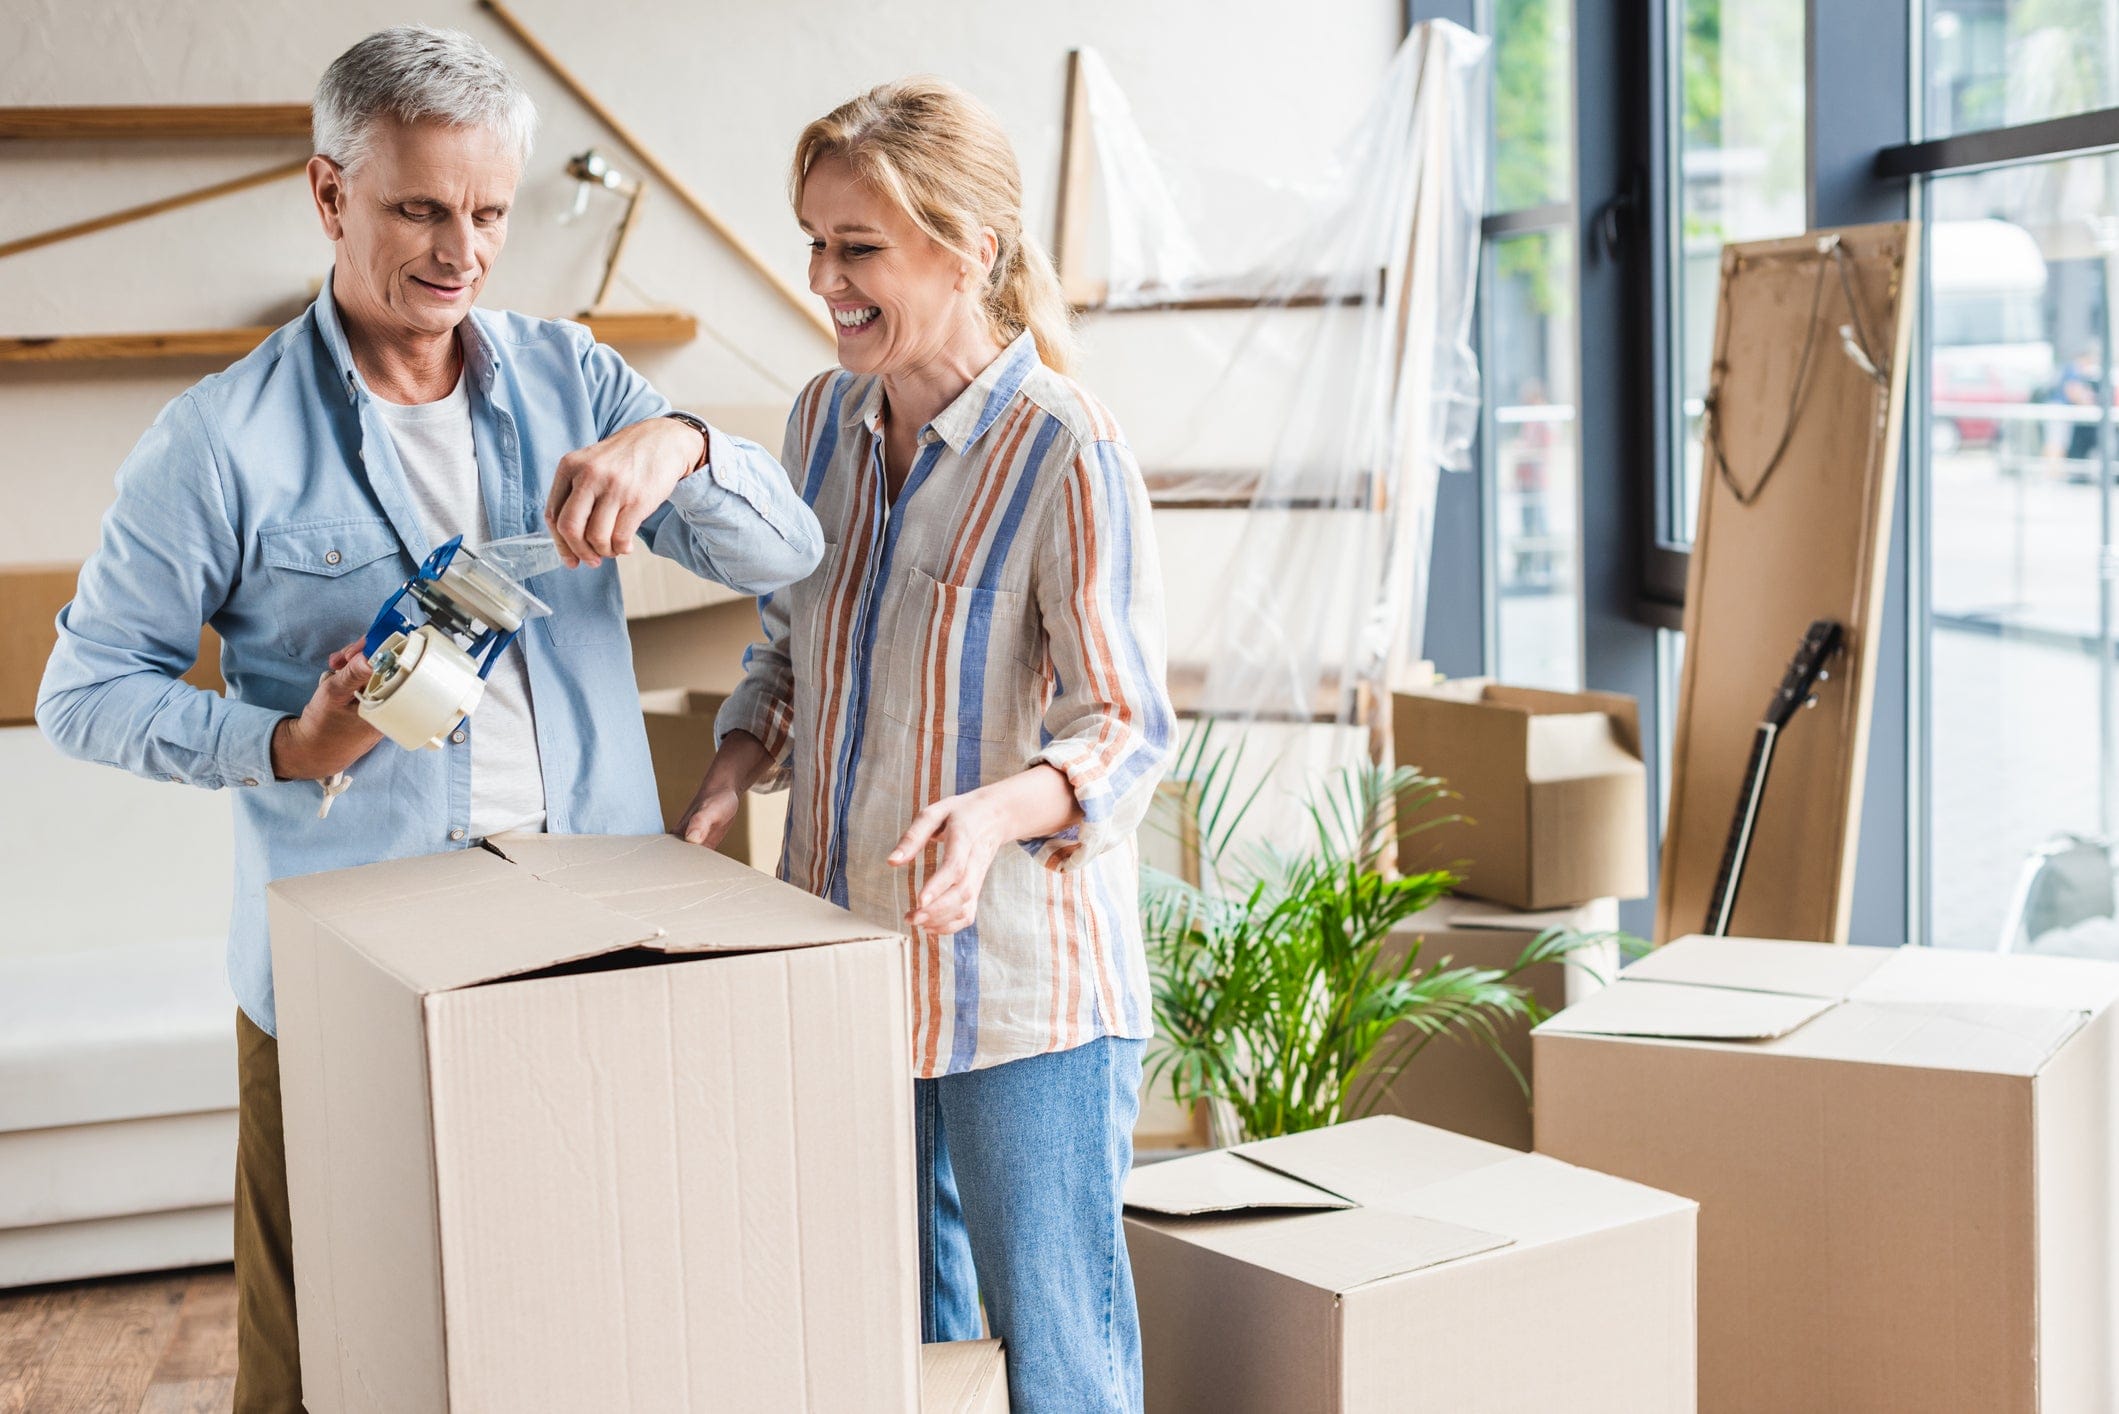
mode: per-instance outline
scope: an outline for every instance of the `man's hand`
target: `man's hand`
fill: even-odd
[[[673,418],[654,417],[622,429],[599,442],[565,455],[557,466],[545,515],[564,563],[570,568],[583,564],[594,567],[605,557],[629,553],[637,526],[666,500],[677,483],[702,464],[706,450],[699,432]]]
[[[332,654],[328,669],[299,717],[282,718],[274,731],[271,746],[273,772],[278,780],[325,779],[348,768],[382,740],[381,734],[356,714],[356,696],[372,672],[358,639]]]

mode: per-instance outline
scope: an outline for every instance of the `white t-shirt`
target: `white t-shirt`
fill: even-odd
[[[525,661],[520,644],[510,645],[490,672],[484,696],[467,721],[472,757],[468,830],[474,839],[518,829],[541,830],[545,824],[546,806]],[[427,404],[400,405],[377,399],[428,534],[436,546],[459,534],[473,547],[490,538],[475,459],[470,401],[463,377],[447,397]]]

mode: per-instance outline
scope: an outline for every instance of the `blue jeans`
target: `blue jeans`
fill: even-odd
[[[1104,1037],[1075,1049],[915,1083],[923,1339],[930,1342],[979,1339],[981,1297],[993,1335],[1004,1341],[1013,1414],[1138,1414],[1143,1405],[1139,1326],[1122,1222],[1122,1191],[1131,1160],[1144,1042]]]

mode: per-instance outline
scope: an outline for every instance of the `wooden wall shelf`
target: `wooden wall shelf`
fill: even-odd
[[[261,104],[0,107],[0,139],[72,140],[308,137],[310,133],[310,106],[305,103]]]
[[[600,342],[616,345],[662,345],[686,343],[698,337],[698,320],[690,312],[672,309],[633,311],[593,311],[577,316],[597,337]]]
[[[232,360],[250,352],[273,332],[273,326],[242,326],[224,329],[126,334],[0,338],[0,364],[67,364],[140,360]],[[582,319],[602,343],[626,346],[683,343],[697,336],[697,319],[689,313],[674,310],[599,313]]]

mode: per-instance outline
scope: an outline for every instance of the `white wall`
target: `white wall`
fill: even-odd
[[[1294,177],[1359,116],[1400,37],[1398,0],[1348,0],[1294,8],[1279,0],[1089,0],[1040,6],[918,0],[889,3],[602,3],[514,0],[515,13],[793,283],[804,281],[804,249],[783,190],[790,142],[805,122],[870,84],[917,71],[947,76],[988,100],[1014,137],[1025,173],[1030,229],[1050,238],[1068,48],[1089,44],[1103,51],[1152,145],[1203,165]],[[518,197],[509,245],[484,302],[547,314],[577,312],[593,294],[616,200],[595,203],[591,220],[558,225],[574,187],[561,171],[568,155],[592,144],[630,173],[630,156],[471,0],[411,6],[375,0],[293,5],[255,0],[0,0],[0,104],[304,102],[323,66],[365,32],[410,19],[468,30],[513,65],[539,104],[544,128]],[[0,262],[0,335],[134,332],[274,322],[296,313],[330,258],[297,178]],[[79,558],[92,550],[115,468],[160,406],[210,366],[147,364],[0,371],[0,563]],[[680,305],[711,331],[682,349],[637,354],[634,361],[682,406],[785,404],[793,389],[832,360],[829,345],[662,190],[651,189],[611,302]],[[291,142],[16,143],[0,146],[0,240],[270,165],[302,150]],[[207,801],[184,817],[219,822],[216,830],[151,831],[129,811],[113,816],[18,750],[0,761],[8,807],[42,823],[38,839],[122,858],[144,849],[212,887],[187,892],[173,929],[210,932],[225,915],[226,800]],[[1139,441],[1152,439],[1159,402],[1139,357],[1097,356],[1094,328],[1085,376]],[[0,953],[35,941],[0,926]],[[91,936],[42,923],[40,938]]]
[[[1024,169],[1031,230],[1050,236],[1067,49],[1087,43],[1105,52],[1151,143],[1213,165],[1293,174],[1359,114],[1399,37],[1395,0],[1292,8],[1275,0],[1097,1],[1031,6],[912,0],[889,4],[648,3],[583,5],[517,0],[515,12],[793,283],[804,282],[804,248],[783,195],[789,146],[803,123],[869,84],[911,72],[934,72],[972,88],[996,108],[1016,142]],[[140,5],[119,0],[0,0],[0,9],[27,19],[27,43],[0,43],[0,103],[305,101],[322,66],[364,32],[409,19],[464,28],[493,46],[532,89],[544,126],[486,303],[551,314],[577,312],[593,295],[615,199],[591,207],[602,219],[557,225],[575,185],[561,171],[567,155],[594,144],[624,167],[623,149],[471,0],[412,7],[370,0],[308,6],[247,0]],[[330,257],[297,178],[0,262],[0,334],[67,334],[213,327],[276,320],[296,312]],[[81,557],[91,549],[113,470],[158,407],[206,368],[146,364],[91,372],[0,370],[0,482],[12,513],[0,517],[0,561]],[[635,360],[676,402],[702,405],[777,403],[832,359],[829,345],[663,191],[651,190],[620,274],[657,302],[689,308],[714,332],[679,350],[638,353]],[[260,167],[299,151],[291,143],[10,144],[0,154],[0,235],[27,233]],[[1150,388],[1112,384],[1099,389],[1125,422],[1154,416]]]

